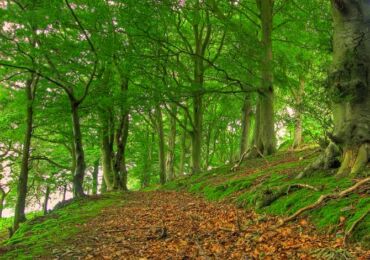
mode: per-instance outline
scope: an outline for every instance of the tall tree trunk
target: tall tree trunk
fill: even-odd
[[[112,143],[110,137],[110,133],[109,122],[106,121],[106,119],[103,119],[104,123],[103,122],[103,127],[101,135],[101,145],[102,165],[103,175],[104,181],[106,185],[107,191],[111,191],[114,187],[113,182],[113,177],[114,179],[112,168],[112,162],[113,150]]]
[[[193,99],[193,110],[194,124],[194,128],[192,134],[192,173],[199,173],[201,170],[201,159],[202,137],[202,129],[203,111],[202,96],[200,93],[196,93]]]
[[[151,172],[152,163],[153,147],[154,139],[154,134],[150,132],[150,130],[148,126],[146,133],[147,133],[146,138],[146,147],[145,145],[146,151],[145,156],[143,160],[144,161],[144,165],[142,175],[141,183],[142,188],[148,187],[149,185],[150,177],[149,173]]]
[[[164,139],[163,120],[162,113],[160,105],[157,105],[155,110],[156,124],[158,135],[159,154],[160,182],[162,185],[166,183],[166,174],[165,155],[165,144]]]
[[[48,204],[50,192],[50,188],[49,185],[47,185],[45,193],[44,201],[43,206],[43,214],[46,215],[48,211]]]
[[[17,193],[17,197],[14,215],[14,219],[13,232],[14,232],[19,228],[19,224],[26,220],[25,213],[27,190],[28,179],[29,167],[29,163],[31,143],[33,127],[33,116],[34,112],[33,110],[33,106],[35,95],[35,91],[38,80],[33,74],[31,79],[27,80],[26,85],[27,108],[26,111],[26,127],[24,135],[24,139],[22,153],[21,170],[18,179]]]
[[[369,162],[370,158],[370,133],[369,129],[370,123],[370,80],[369,76],[370,70],[370,36],[369,32],[370,8],[370,2],[359,0],[334,0],[332,4],[334,23],[334,56],[330,78],[331,85],[334,117],[334,133],[332,138],[343,150],[343,159],[338,174],[349,174],[354,177],[359,174]]]
[[[208,170],[210,159],[210,147],[212,134],[213,124],[210,122],[208,125],[207,130],[205,146],[206,146],[205,162],[204,169]]]
[[[166,164],[166,168],[168,179],[169,180],[173,180],[175,176],[175,171],[174,167],[175,163],[175,156],[176,136],[177,132],[176,131],[176,122],[177,110],[177,106],[176,104],[172,104],[170,109],[171,109],[172,116],[170,118],[170,132],[168,142],[168,146]]]
[[[302,105],[304,92],[305,82],[304,78],[301,75],[300,80],[300,85],[298,90],[295,94],[294,92],[295,106],[296,104],[294,119],[295,126],[294,129],[294,133],[293,148],[297,148],[301,146],[303,141],[302,132],[303,131],[302,126]]]
[[[95,195],[97,194],[98,190],[98,181],[99,165],[99,159],[97,159],[94,163],[94,165],[92,175],[93,180],[92,187],[92,194]]]
[[[127,177],[126,154],[126,147],[128,138],[129,130],[129,115],[127,112],[121,116],[119,127],[118,127],[116,135],[117,150],[115,160],[114,169],[116,173],[116,176],[119,176],[119,185],[122,190],[128,190],[127,185]]]
[[[268,155],[274,153],[276,149],[276,139],[274,125],[274,101],[273,78],[272,34],[273,22],[273,12],[274,0],[257,0],[260,11],[260,15],[262,27],[262,47],[263,55],[262,53],[261,72],[262,73],[261,80],[261,92],[259,96],[258,107],[259,105],[259,118],[258,116],[259,131],[256,133],[258,137],[257,140],[257,147],[263,155]]]
[[[86,168],[85,157],[82,140],[82,136],[81,129],[79,113],[78,108],[79,110],[79,104],[71,100],[72,123],[73,131],[73,139],[75,152],[75,156],[76,166],[73,178],[73,191],[74,197],[80,197],[84,196],[83,185],[84,177]]]
[[[248,143],[250,131],[250,125],[252,108],[251,105],[250,97],[247,93],[244,99],[242,111],[242,127],[240,143],[240,159],[244,156],[248,149]]]
[[[187,151],[187,146],[186,144],[188,131],[185,129],[182,130],[181,143],[181,152],[179,166],[179,173],[180,175],[184,174],[185,170],[185,166]],[[187,117],[185,114],[184,121],[184,126],[187,127]]]

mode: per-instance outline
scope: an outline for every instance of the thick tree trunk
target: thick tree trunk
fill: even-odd
[[[302,107],[303,97],[304,93],[305,81],[303,77],[300,77],[300,84],[299,88],[297,92],[292,95],[294,95],[295,103],[296,109],[295,107],[294,116],[294,125],[295,123],[294,131],[293,148],[297,148],[301,146],[303,141],[302,130],[303,132],[302,123]]]
[[[99,165],[99,159],[94,162],[94,163],[92,175],[93,180],[91,181],[93,181],[92,186],[92,194],[95,195],[98,193],[98,181]]]
[[[48,211],[48,204],[50,192],[50,188],[49,185],[47,185],[45,193],[44,201],[43,206],[43,214],[46,215]]]
[[[343,159],[338,174],[342,175],[347,174],[354,176],[358,175],[369,162],[370,156],[370,77],[368,76],[370,72],[370,36],[369,32],[370,8],[370,2],[359,0],[333,0],[332,4],[334,23],[334,56],[330,80],[333,97],[334,126],[333,141],[343,149]]]
[[[169,180],[173,180],[175,176],[175,168],[174,170],[175,162],[175,155],[176,135],[176,120],[175,116],[177,116],[177,106],[176,104],[172,104],[170,109],[173,116],[170,117],[170,132],[168,142],[168,147],[166,164],[166,168],[168,179]]]
[[[250,96],[247,94],[244,99],[244,101],[242,111],[242,127],[240,143],[240,159],[244,156],[248,149],[248,143],[250,131],[250,124],[252,108],[251,105]]]
[[[262,53],[261,71],[262,75],[261,76],[262,81],[261,84],[261,92],[259,96],[258,107],[259,105],[259,115],[258,119],[259,129],[257,133],[257,147],[262,154],[267,155],[274,153],[276,149],[276,139],[274,125],[274,102],[273,79],[273,67],[272,44],[273,13],[274,0],[257,0],[260,10],[262,29],[262,47],[263,55]]]
[[[159,158],[160,178],[160,184],[162,184],[162,185],[166,183],[166,173],[165,154],[165,143],[164,139],[163,120],[162,113],[160,105],[157,105],[155,110],[156,124],[158,135],[159,154]]]
[[[74,174],[73,179],[73,191],[74,197],[80,197],[84,196],[83,185],[84,178],[86,167],[85,158],[82,140],[82,136],[81,129],[79,113],[78,108],[79,110],[79,104],[71,100],[72,123],[73,131],[73,140],[74,144],[75,156],[76,165]]]
[[[19,223],[26,221],[25,212],[28,180],[30,152],[33,127],[33,104],[35,96],[35,90],[38,80],[32,76],[32,78],[26,82],[26,95],[27,99],[26,120],[26,127],[24,135],[24,139],[22,152],[22,156],[21,167],[19,176],[18,180],[17,193],[17,197],[14,215],[14,220],[13,233],[19,228]]]

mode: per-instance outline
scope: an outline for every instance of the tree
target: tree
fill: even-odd
[[[366,165],[370,158],[370,133],[369,129],[370,123],[370,81],[367,75],[370,68],[370,45],[369,47],[370,36],[368,33],[368,19],[370,19],[370,3],[366,1],[355,0],[351,1],[343,0],[333,0],[332,5],[334,24],[333,51],[333,61],[330,78],[330,85],[332,93],[334,120],[334,132],[332,137],[333,141],[343,149],[343,159],[338,174],[350,174],[355,177]]]

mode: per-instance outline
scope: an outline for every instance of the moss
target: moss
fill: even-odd
[[[50,254],[49,248],[54,248],[63,245],[63,242],[69,239],[70,237],[79,232],[81,225],[85,223],[91,218],[99,214],[102,209],[112,205],[116,205],[122,201],[122,194],[117,193],[103,196],[98,198],[88,198],[77,201],[74,202],[45,216],[37,217],[22,224],[15,234],[9,239],[4,242],[3,246],[10,248],[11,250],[4,254],[0,259],[33,259],[40,256],[46,256]]]
[[[222,200],[232,198],[238,206],[255,209],[258,213],[283,216],[287,216],[308,205],[315,202],[321,195],[341,191],[353,185],[353,181],[349,178],[339,178],[335,176],[335,172],[329,171],[317,171],[312,176],[297,180],[293,177],[297,176],[304,167],[316,159],[315,156],[306,156],[312,154],[312,150],[306,150],[298,152],[280,152],[275,155],[266,157],[265,159],[246,160],[237,172],[230,172],[230,166],[220,168],[194,176],[187,177],[179,181],[175,181],[165,187],[185,190],[202,195],[209,200]],[[327,231],[336,232],[339,226],[341,217],[346,219],[345,228],[349,228],[370,206],[370,198],[361,198],[359,195],[353,194],[342,199],[330,201],[321,207],[309,212],[305,215],[322,231]],[[319,189],[319,191],[304,188],[291,190],[285,195],[280,197],[267,206],[260,209],[255,208],[256,202],[263,191],[270,190],[272,193],[280,187],[298,183],[311,185]],[[353,241],[370,241],[370,216],[367,216],[356,229],[353,235]],[[304,156],[309,157],[302,160]]]

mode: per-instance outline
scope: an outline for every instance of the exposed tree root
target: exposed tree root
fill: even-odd
[[[340,168],[337,174],[340,175],[348,175],[348,174],[353,177],[356,177],[366,166],[368,162],[370,154],[369,149],[370,151],[370,144],[366,143],[365,143],[360,146],[361,147],[356,147],[351,149],[347,149],[344,153],[344,158]]]
[[[323,154],[316,160],[311,164],[306,167],[296,178],[296,179],[300,179],[310,175],[312,172],[321,169],[327,169],[339,167],[340,163],[339,162],[340,151],[338,147],[335,143],[331,142],[325,150]]]
[[[361,223],[370,212],[370,207],[364,214],[360,216],[361,217],[357,219],[352,225],[345,233],[344,240],[343,239],[343,244],[346,245],[348,241],[348,240],[352,234],[353,230],[360,224],[358,223]]]
[[[325,195],[321,195],[318,200],[314,203],[307,206],[299,210],[295,213],[288,217],[280,221],[282,222],[277,226],[281,226],[286,223],[296,219],[296,218],[302,214],[307,211],[312,210],[321,206],[327,201],[331,199],[339,199],[344,197],[353,192],[365,184],[369,183],[370,181],[370,177],[366,177],[368,178],[363,179],[347,189],[342,191],[338,193],[334,193]]]
[[[238,170],[241,165],[241,164],[244,160],[249,152],[249,149],[243,153],[239,160],[231,169],[232,172],[234,172]]]
[[[253,146],[252,149],[249,149],[245,152],[243,154],[239,160],[230,170],[234,172],[238,170],[244,160],[244,159],[248,158],[252,158],[257,157],[259,156],[265,160],[266,164],[269,164],[269,162],[266,158],[261,152],[258,148],[257,146]]]
[[[261,208],[268,206],[275,201],[281,197],[287,195],[291,192],[295,190],[304,188],[309,189],[316,191],[319,191],[320,189],[307,184],[293,184],[289,185],[286,185],[279,187],[274,190],[269,189],[267,190],[262,191],[260,197],[256,202],[256,208],[260,209]]]

